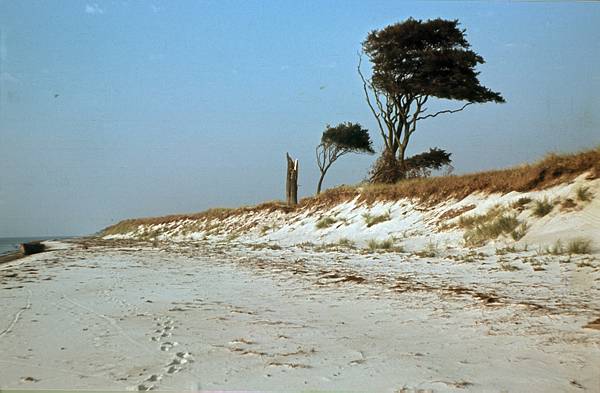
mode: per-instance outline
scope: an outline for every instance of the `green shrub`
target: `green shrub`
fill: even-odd
[[[534,209],[533,210],[533,214],[538,217],[543,217],[550,213],[553,209],[554,205],[545,198],[543,200],[539,201],[535,201]]]

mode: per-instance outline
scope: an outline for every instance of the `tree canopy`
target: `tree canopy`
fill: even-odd
[[[333,127],[327,125],[325,130],[322,135],[321,140],[322,144],[335,146],[338,150],[342,150],[346,152],[363,152],[374,153],[372,146],[372,142],[367,130],[362,128],[360,124],[356,123],[346,122]]]
[[[476,103],[493,102],[501,103],[505,101],[500,93],[491,90],[480,83],[476,66],[484,63],[484,59],[472,50],[465,36],[465,30],[459,28],[459,21],[439,19],[423,21],[410,18],[406,21],[390,25],[380,30],[372,30],[362,44],[363,51],[372,63],[372,73],[370,78],[365,78],[359,61],[358,72],[362,79],[367,102],[377,122],[384,144],[384,154],[388,157],[382,161],[400,167],[396,170],[386,170],[385,173],[398,173],[400,178],[405,177],[406,171],[405,154],[408,143],[419,121],[446,113],[455,113],[463,110],[469,105]],[[465,101],[461,107],[430,112],[425,105],[431,97],[441,99]],[[394,182],[399,179],[382,178],[375,171],[372,175],[372,181]]]
[[[501,95],[480,84],[475,67],[484,63],[484,59],[472,50],[465,37],[465,30],[458,29],[459,21],[438,19],[424,21],[412,19],[392,25],[380,30],[371,31],[363,44],[363,50],[373,65],[372,83],[377,89],[391,95],[403,95],[408,97],[427,96],[453,100],[464,100],[470,102],[505,102]]]
[[[321,190],[323,180],[327,171],[334,162],[340,157],[349,153],[374,153],[372,146],[372,142],[367,129],[363,129],[361,125],[357,123],[345,122],[347,123],[341,123],[334,127],[327,125],[325,130],[322,135],[321,142],[316,149],[316,153],[317,163],[321,173],[317,188],[317,195]]]

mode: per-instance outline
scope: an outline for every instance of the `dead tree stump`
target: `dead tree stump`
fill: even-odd
[[[298,160],[293,160],[286,152],[287,162],[287,166],[286,189],[286,199],[288,206],[293,206],[298,203],[297,194],[298,186],[297,182],[298,178]]]

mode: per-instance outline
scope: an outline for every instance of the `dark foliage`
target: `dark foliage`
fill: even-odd
[[[320,193],[324,177],[327,171],[334,162],[340,157],[348,153],[374,153],[372,146],[372,142],[369,135],[368,130],[362,128],[360,124],[356,123],[346,122],[333,127],[327,125],[325,130],[322,135],[321,142],[316,149],[316,155],[317,161],[321,174],[317,187],[317,194]]]
[[[443,114],[456,113],[475,103],[494,102],[504,102],[502,95],[480,84],[475,66],[485,63],[483,58],[472,50],[458,21],[438,19],[424,21],[411,19],[370,32],[363,44],[363,50],[373,65],[371,78],[364,77],[359,62],[358,71],[362,80],[366,100],[376,120],[384,145],[383,155],[375,164],[370,174],[372,181],[394,183],[398,178],[385,179],[385,175],[400,173],[403,178],[414,176],[427,176],[434,167],[429,167],[406,162],[406,149],[419,121]],[[463,105],[456,108],[429,112],[427,102],[432,98],[463,101]],[[421,160],[427,157],[418,157],[414,160]]]
[[[372,183],[376,183],[393,184],[405,178],[405,172],[402,168],[402,166],[396,156],[388,150],[384,150],[382,154],[374,163],[369,173],[369,181]]]
[[[431,175],[432,170],[439,170],[446,166],[450,168],[452,160],[450,158],[451,154],[442,149],[437,148],[430,148],[429,152],[424,152],[410,157],[405,160],[403,166],[400,162],[394,155],[385,152],[377,159],[372,168],[369,175],[369,180],[373,183],[382,183],[393,184],[403,179],[414,178],[427,177]]]
[[[442,149],[436,148],[430,148],[429,152],[424,152],[410,157],[405,160],[406,172],[406,178],[426,177],[430,176],[432,170],[438,170],[447,165],[449,168],[452,161],[450,157],[451,154]]]
[[[324,145],[329,145],[339,150],[343,150],[349,152],[361,152],[374,153],[371,140],[367,130],[362,128],[360,124],[356,123],[346,122],[333,127],[327,125],[320,142]]]
[[[484,59],[472,50],[464,35],[465,30],[459,28],[459,21],[438,19],[424,21],[412,19],[389,26],[381,30],[373,30],[363,43],[363,48],[373,65],[372,81],[375,87],[389,94],[396,95],[423,95],[455,100],[464,100],[470,102],[505,102],[501,95],[481,85],[477,77],[476,66],[484,63]]]

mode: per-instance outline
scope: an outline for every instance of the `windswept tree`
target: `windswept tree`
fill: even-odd
[[[317,194],[321,193],[322,184],[326,173],[333,163],[342,156],[349,153],[374,153],[372,146],[372,142],[369,135],[368,130],[362,128],[360,124],[356,123],[346,122],[333,127],[327,125],[325,130],[322,135],[321,142],[316,149],[316,153],[317,163],[321,173],[317,188]]]
[[[465,30],[459,28],[459,21],[438,19],[424,21],[411,19],[381,29],[370,32],[362,45],[363,51],[372,63],[372,75],[367,79],[362,72],[359,58],[358,72],[363,82],[363,87],[367,102],[377,122],[384,144],[383,156],[387,166],[394,167],[380,172],[372,171],[371,180],[377,182],[394,182],[406,176],[405,154],[410,139],[415,131],[419,121],[445,114],[458,112],[475,103],[495,102],[500,103],[505,101],[501,94],[481,85],[475,67],[484,63],[484,59],[472,50],[465,37]],[[455,108],[430,111],[426,105],[431,98],[462,101],[463,105]],[[399,178],[389,178],[389,173],[396,173]]]
[[[450,172],[454,168],[450,165],[452,161],[450,157],[452,153],[445,152],[445,150],[436,147],[428,149],[429,151],[414,155],[406,159],[406,177],[411,178],[422,177],[426,177],[430,176],[433,170],[439,170],[446,166]]]

